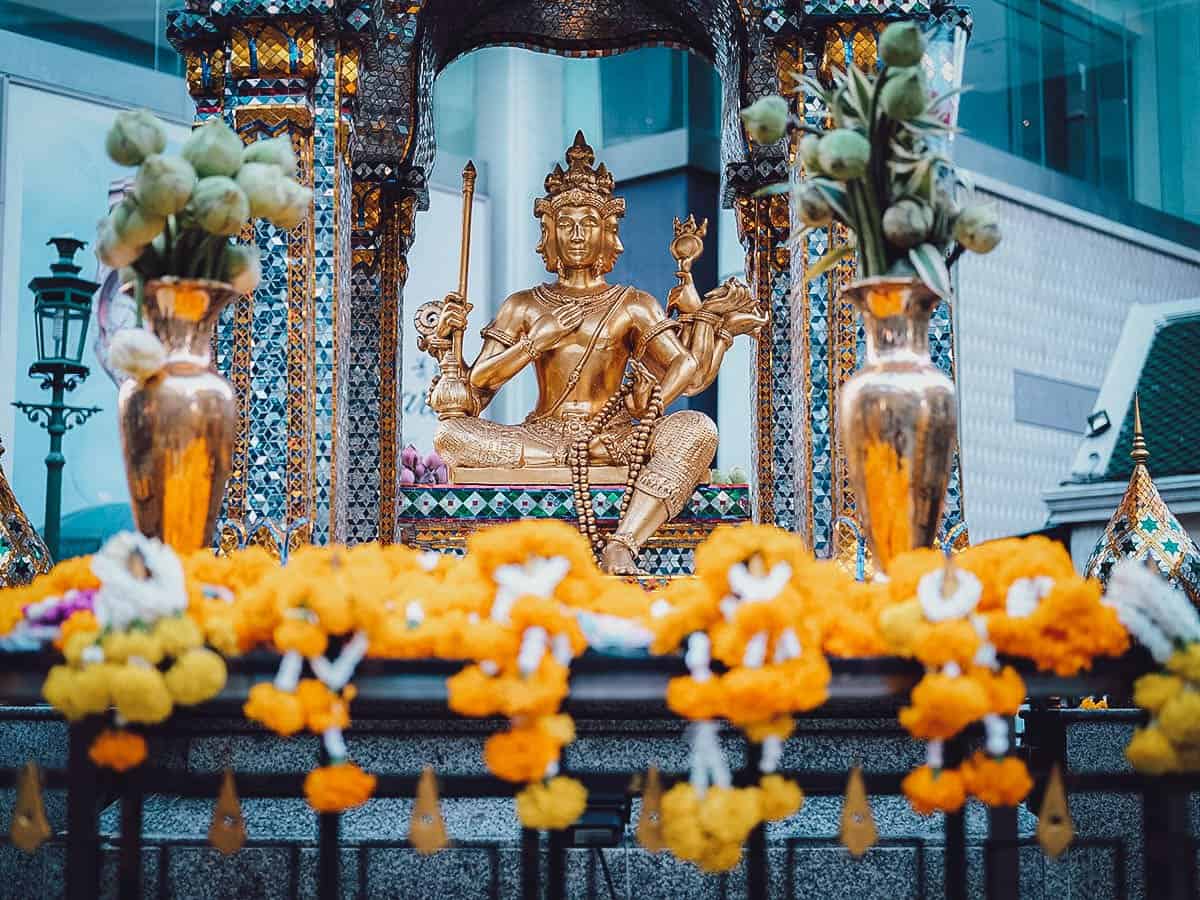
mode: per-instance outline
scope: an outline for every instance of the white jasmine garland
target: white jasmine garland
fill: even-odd
[[[728,570],[728,580],[734,596],[742,602],[765,601],[774,599],[788,583],[792,574],[791,566],[786,562],[780,562],[775,564],[765,576],[752,575],[745,563],[736,563]]]
[[[510,564],[497,567],[493,573],[493,580],[497,586],[491,613],[492,619],[503,624],[508,622],[511,609],[517,600],[524,596],[533,596],[545,599],[551,597],[570,569],[570,561],[564,556],[548,557],[530,556],[524,564]]]
[[[548,635],[545,628],[541,626],[532,626],[524,630],[518,654],[517,661],[518,669],[522,675],[527,677],[536,672],[546,651],[548,643]]]
[[[766,660],[768,637],[767,631],[759,631],[747,643],[743,658],[743,665],[748,668],[755,669],[761,668]]]
[[[131,532],[122,532],[109,539],[99,552],[92,557],[91,568],[101,585],[95,596],[93,610],[101,626],[124,631],[136,621],[149,625],[161,618],[174,616],[186,611],[188,599],[185,577],[181,562],[173,550],[159,541]],[[144,568],[144,573],[130,568],[135,556],[140,562],[139,569]]]
[[[332,727],[325,730],[322,735],[324,745],[331,762],[335,764],[343,762],[347,758],[348,754],[342,730],[338,728]]]
[[[685,663],[692,678],[699,682],[707,681],[712,675],[710,667],[711,657],[711,642],[707,634],[703,632],[695,632],[689,637],[687,649],[685,653]]]
[[[943,768],[944,762],[944,742],[941,740],[933,740],[926,743],[926,762],[929,767],[936,770]]]
[[[764,774],[770,774],[776,771],[781,760],[783,751],[783,741],[778,735],[768,735],[763,741],[761,746],[759,768],[760,772]]]
[[[688,730],[692,751],[690,781],[700,799],[705,795],[709,786],[728,788],[732,783],[732,778],[721,751],[719,740],[719,724],[710,720],[706,720],[692,723]]]
[[[1184,595],[1139,561],[1127,560],[1119,563],[1113,568],[1104,602],[1115,608],[1125,627],[1158,658],[1160,653],[1166,654],[1161,661],[1170,656],[1172,643],[1189,643],[1200,640],[1200,617]]]
[[[1006,596],[1006,613],[1009,617],[1018,618],[1028,617],[1036,611],[1042,599],[1052,591],[1054,584],[1054,579],[1048,576],[1039,576],[1032,578],[1018,578],[1010,586]]]
[[[285,653],[281,659],[274,681],[274,687],[281,692],[291,693],[296,690],[303,667],[303,658],[298,652],[293,650]]]
[[[798,637],[793,629],[789,627],[782,632],[777,642],[774,658],[775,663],[782,663],[799,657],[802,653],[802,648]]]
[[[987,752],[994,757],[1004,756],[1009,750],[1009,721],[1000,715],[990,714],[983,718],[986,738],[985,743]]]
[[[944,591],[946,572],[944,568],[927,573],[918,582],[917,592],[918,598],[925,617],[929,622],[940,622],[963,618],[975,610],[982,594],[982,586],[977,577],[968,571],[959,569],[954,570],[956,584],[947,596]]]

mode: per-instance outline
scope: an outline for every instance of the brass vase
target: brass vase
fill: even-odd
[[[853,282],[845,292],[862,316],[866,339],[866,363],[845,385],[841,393],[838,430],[855,499],[857,515],[875,560],[884,571],[894,556],[910,549],[932,546],[940,524],[956,441],[957,417],[954,383],[931,362],[929,347],[929,319],[940,299],[918,279],[875,277]]]
[[[118,403],[120,427],[134,519],[141,533],[164,540],[182,554],[210,546],[231,464],[236,415],[235,395],[232,386],[211,368],[211,342],[213,329],[221,310],[238,296],[230,285],[215,281],[167,278],[145,284],[144,313],[147,325],[167,350],[165,367],[145,381],[127,380],[120,389]]]

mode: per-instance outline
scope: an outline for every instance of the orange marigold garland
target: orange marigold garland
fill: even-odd
[[[142,764],[147,757],[147,747],[145,739],[140,735],[124,730],[105,729],[95,738],[88,751],[89,757],[95,765],[123,773]]]
[[[725,871],[737,864],[746,834],[763,820],[786,817],[798,810],[803,797],[797,784],[776,774],[784,742],[794,729],[793,714],[820,706],[826,698],[831,671],[821,648],[823,615],[817,615],[811,588],[822,580],[813,570],[818,566],[795,536],[772,526],[719,527],[696,551],[696,579],[669,586],[651,608],[652,651],[665,654],[686,643],[685,661],[691,674],[669,681],[666,700],[672,711],[694,721],[690,731],[692,755],[690,784],[673,787],[663,799],[663,837],[674,854],[709,871]],[[758,787],[735,789],[719,743],[719,718],[743,728],[749,739],[760,744],[759,766],[762,777]],[[723,674],[712,672],[713,659],[726,666]]]
[[[337,813],[363,805],[373,794],[377,779],[351,762],[339,762],[312,770],[305,778],[304,791],[310,806],[319,813]]]

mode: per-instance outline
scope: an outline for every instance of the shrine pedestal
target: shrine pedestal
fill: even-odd
[[[469,535],[478,528],[529,518],[559,519],[573,523],[577,520],[571,486],[551,484],[458,484],[450,485],[415,485],[399,487],[397,501],[397,538],[404,543],[426,549],[462,553]],[[661,528],[643,549],[638,562],[649,574],[662,576],[691,574],[694,548],[719,525],[746,522],[752,519],[750,488],[746,485],[709,485],[698,486],[681,515]],[[595,484],[590,491],[601,532],[609,533],[615,528],[624,486]]]

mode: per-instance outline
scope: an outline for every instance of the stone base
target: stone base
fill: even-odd
[[[573,524],[577,521],[573,493],[568,485],[457,485],[406,485],[399,489],[397,517],[398,537],[402,543],[426,549],[457,553],[464,552],[468,536],[479,528],[524,519],[559,519]],[[743,485],[700,485],[678,518],[666,524],[645,546],[638,560],[642,568],[654,576],[691,575],[693,550],[720,524],[734,524],[752,520],[749,486]],[[591,495],[601,533],[611,533],[616,525],[623,487],[607,486],[593,479]]]

